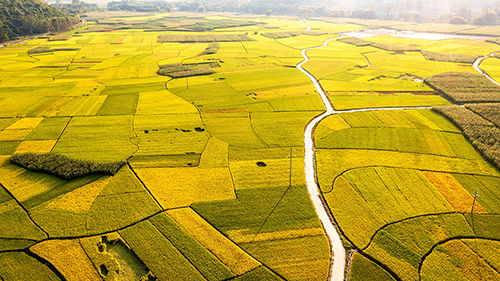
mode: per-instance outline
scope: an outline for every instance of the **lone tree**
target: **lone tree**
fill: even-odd
[[[268,9],[270,10],[267,10],[266,15],[268,17],[272,16],[273,13],[272,10]]]

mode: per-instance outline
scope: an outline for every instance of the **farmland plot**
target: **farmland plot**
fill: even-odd
[[[428,268],[447,268],[445,275],[464,276],[468,274],[448,262],[437,265],[444,257],[436,258],[442,251],[426,255],[437,245],[449,239],[478,236],[487,239],[496,239],[494,222],[499,218],[489,212],[496,212],[495,203],[498,199],[495,186],[500,178],[500,174],[476,152],[456,128],[441,117],[427,110],[409,110],[405,111],[381,111],[345,113],[329,117],[319,125],[316,135],[318,149],[317,154],[319,183],[324,193],[324,197],[344,235],[359,249],[369,256],[373,266],[382,266],[381,272],[382,276],[386,274],[406,280],[435,279],[438,273]],[[355,262],[351,271],[354,276],[366,274]],[[445,251],[450,259],[461,258],[449,251]],[[475,202],[473,219],[469,214],[474,200]],[[473,199],[478,189],[482,196]],[[474,230],[470,224],[472,219],[476,221]],[[398,138],[398,132],[403,132],[404,139]],[[475,255],[474,249],[470,249],[470,257]],[[494,271],[487,274],[498,274]],[[470,262],[465,259],[461,263]]]
[[[65,42],[40,38],[0,49],[0,218],[0,264],[0,279],[35,279],[100,280],[154,278],[165,280],[325,280],[328,275],[331,256],[329,244],[304,185],[303,126],[326,109],[312,82],[294,67],[302,60],[300,48],[316,46],[337,33],[360,29],[367,25],[324,21],[307,21],[315,30],[307,34],[299,20],[273,17],[251,19],[254,25],[222,28],[225,24],[246,21],[216,16],[201,18],[133,13],[131,17],[109,18],[59,36]],[[399,110],[334,114],[317,125],[315,138],[318,180],[326,202],[348,246],[358,249],[351,268],[351,280],[364,280],[370,270],[372,279],[392,280],[438,279],[446,273],[458,278],[480,279],[477,272],[483,270],[496,279],[498,227],[500,174],[460,135],[460,130],[445,118],[428,110]],[[458,39],[438,41],[401,39],[387,36],[372,37],[374,44],[357,46],[333,39],[327,47],[307,51],[311,59],[304,67],[319,79],[336,109],[445,105],[450,104],[420,79],[447,71],[473,72],[470,59],[495,49],[495,44]],[[24,152],[52,152],[94,162],[129,161],[114,175],[94,175],[68,180],[27,170],[9,163],[10,154]],[[203,76],[159,76],[160,65],[174,65],[189,69],[190,65],[214,65]],[[182,25],[202,29],[216,23],[214,32],[167,31],[163,28]],[[495,124],[494,107],[467,107]],[[483,259],[479,270],[466,270],[477,257]],[[479,192],[472,217],[469,212],[477,187]],[[493,73],[494,59],[487,59],[484,66]],[[211,51],[209,41],[218,41],[219,50]]]

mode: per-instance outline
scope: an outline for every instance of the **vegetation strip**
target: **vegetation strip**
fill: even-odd
[[[63,155],[47,153],[42,154],[34,153],[20,153],[12,155],[11,162],[26,169],[37,172],[42,172],[56,176],[64,179],[69,180],[93,174],[105,174],[114,175],[122,166],[126,164],[126,161],[122,161],[106,163],[99,163],[74,159]]]
[[[493,123],[483,118],[483,117],[464,107],[454,106],[442,106],[433,108],[436,111],[446,117],[460,128],[464,135],[475,148],[489,161],[495,166],[500,169],[500,154],[498,148],[498,144],[500,141],[500,129]]]
[[[424,82],[432,88],[438,91],[446,98],[450,100],[454,103],[469,103],[492,102],[500,102],[500,98],[498,94],[500,90],[500,84],[490,82],[491,78],[485,74],[481,74],[465,72],[444,72],[424,78]]]

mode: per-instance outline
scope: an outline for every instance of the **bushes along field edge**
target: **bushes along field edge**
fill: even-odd
[[[49,153],[44,153],[42,154],[29,152],[27,153],[17,153],[11,156],[11,162],[26,169],[31,171],[47,173],[64,179],[69,180],[93,174],[105,174],[114,175],[120,168],[126,164],[126,161],[121,161],[104,163],[100,163],[75,159],[62,155]]]

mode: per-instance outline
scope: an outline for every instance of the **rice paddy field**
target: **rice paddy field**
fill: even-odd
[[[308,20],[311,32],[296,18],[223,15],[211,16],[101,13],[93,15],[100,20],[77,29],[0,48],[0,280],[327,280],[332,256],[328,240],[307,191],[304,172],[304,127],[316,116],[327,110],[310,79],[295,67],[303,58],[300,50],[321,45],[327,39],[334,38],[324,47],[306,51],[310,59],[303,67],[319,81],[337,111],[320,122],[315,131],[317,181],[328,210],[343,239],[345,249],[355,251],[348,260],[350,280],[499,280],[500,172],[477,151],[454,123],[429,107],[452,105],[446,91],[458,92],[463,79],[478,76],[471,59],[500,50],[499,44],[467,39],[430,40],[401,38],[387,35],[369,37],[370,44],[352,44],[356,39],[341,39],[340,33],[364,29],[376,23]],[[13,154],[26,152],[59,154],[74,159],[103,163],[127,161],[114,175],[89,174],[70,180],[20,167],[9,160]],[[497,104],[476,104],[461,108],[481,116],[498,131]],[[494,84],[480,78],[465,95],[485,94],[494,103]],[[484,60],[484,70],[496,79],[496,57]],[[487,143],[493,154],[499,143]],[[198,32],[208,26],[216,26],[202,33]],[[454,83],[446,83],[455,72]]]

